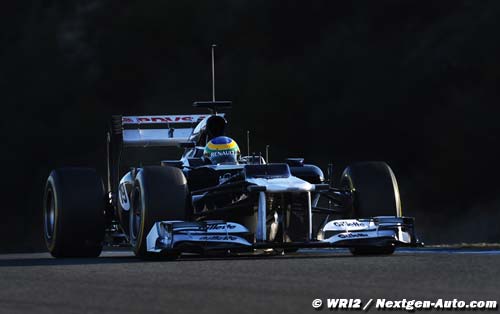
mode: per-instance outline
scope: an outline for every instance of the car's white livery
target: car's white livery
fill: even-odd
[[[251,252],[262,250],[292,251],[300,248],[331,247],[349,248],[355,254],[391,254],[397,246],[421,246],[415,234],[413,218],[402,217],[399,190],[394,173],[385,162],[354,163],[345,169],[338,182],[334,183],[331,166],[327,179],[318,166],[307,164],[300,158],[289,158],[281,163],[268,163],[260,154],[241,156],[237,164],[211,164],[203,155],[205,144],[212,138],[224,135],[226,123],[224,115],[216,112],[218,106],[228,107],[227,102],[207,102],[196,105],[213,109],[213,114],[199,115],[115,116],[112,120],[107,142],[108,164],[106,191],[102,190],[94,170],[56,170],[50,176],[47,184],[44,209],[45,237],[49,249],[54,256],[94,256],[99,253],[105,238],[113,243],[130,244],[137,255],[143,257],[153,254],[175,256],[180,253],[225,252]],[[179,147],[184,150],[180,159],[162,158],[156,166],[144,166],[140,160],[130,168],[122,167],[122,160],[130,148],[148,149],[158,147]],[[82,206],[93,208],[106,203],[105,209],[81,212]],[[75,214],[79,219],[61,220]],[[80,194],[82,199],[65,199]],[[67,192],[79,188],[78,193]],[[102,197],[105,202],[96,202]]]

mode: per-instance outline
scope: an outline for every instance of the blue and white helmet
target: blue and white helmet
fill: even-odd
[[[228,137],[224,136],[220,136],[214,138],[209,141],[205,147],[204,152],[204,156],[209,159],[213,164],[232,163],[237,163],[240,154],[240,150],[237,143],[232,139]]]

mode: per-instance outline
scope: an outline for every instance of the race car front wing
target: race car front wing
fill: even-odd
[[[255,249],[286,248],[302,248],[341,247],[345,248],[366,247],[381,247],[394,246],[417,247],[423,245],[415,236],[414,219],[409,217],[401,217],[382,216],[366,219],[347,219],[330,221],[320,229],[315,239],[304,242],[274,242],[255,239],[255,235],[244,226],[237,223],[218,220],[194,222],[178,221],[163,221],[155,223],[147,237],[147,251],[153,253],[165,253],[172,251],[198,253],[213,250],[248,251]]]

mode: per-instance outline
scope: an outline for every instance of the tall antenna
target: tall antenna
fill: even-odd
[[[210,110],[212,114],[217,115],[219,109],[228,110],[232,108],[232,101],[216,101],[215,86],[215,50],[216,44],[211,44],[211,70],[212,78],[212,97],[211,101],[196,101],[192,103],[194,107],[202,108],[206,108]]]
[[[214,103],[216,99],[215,96],[215,50],[216,44],[212,44],[211,47],[212,66],[212,100]]]
[[[247,135],[246,133],[247,137],[247,156],[250,156],[250,132],[251,131],[247,130]]]

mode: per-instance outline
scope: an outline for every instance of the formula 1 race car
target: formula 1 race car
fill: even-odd
[[[211,139],[225,135],[226,123],[225,115],[217,111],[230,107],[230,102],[196,102],[194,106],[212,109],[211,115],[113,116],[107,138],[107,172],[106,189],[96,170],[84,168],[64,168],[51,171],[47,181],[44,200],[44,234],[48,249],[54,257],[97,257],[105,244],[129,244],[138,257],[162,256],[175,258],[181,253],[293,252],[300,248],[341,247],[350,249],[353,254],[392,254],[397,246],[420,246],[415,234],[413,218],[402,216],[400,197],[395,175],[385,162],[364,162],[351,164],[343,172],[338,184],[334,186],[331,166],[326,179],[320,167],[306,163],[300,158],[288,158],[282,163],[269,163],[260,155],[241,156],[237,162],[214,164],[204,156],[204,148]],[[159,147],[179,147],[185,150],[179,160],[163,160],[155,165],[144,165],[139,156],[137,163],[128,168],[123,161],[130,151],[140,146],[146,151]]]

